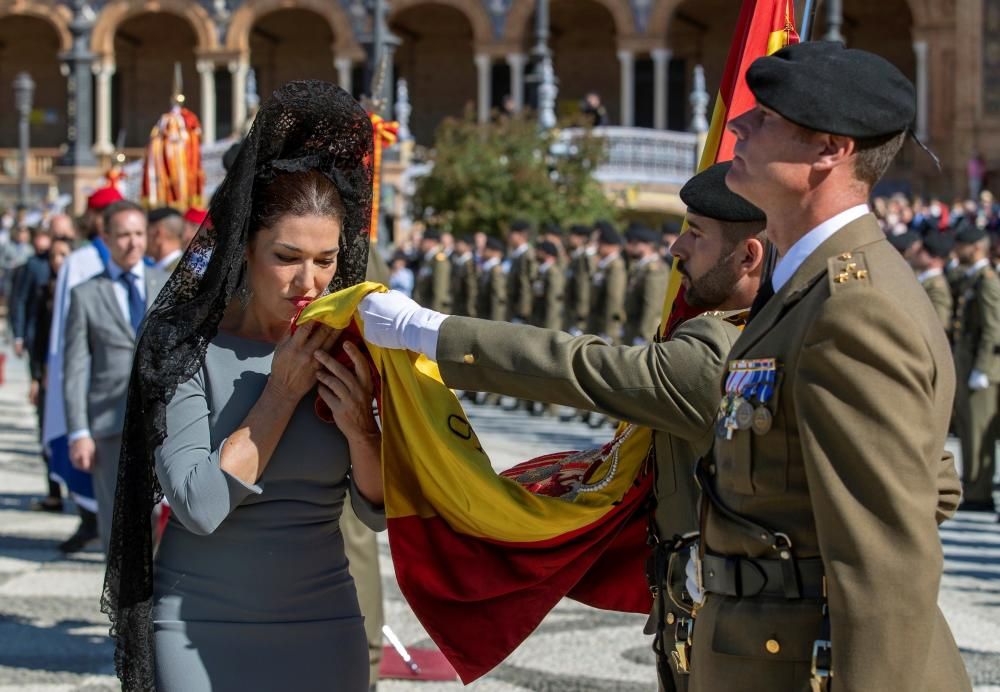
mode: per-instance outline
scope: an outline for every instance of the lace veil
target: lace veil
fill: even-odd
[[[232,166],[210,203],[208,217],[149,311],[139,335],[129,385],[111,540],[101,605],[111,621],[111,634],[116,638],[115,665],[124,690],[154,690],[155,684],[152,633],[153,576],[151,510],[162,495],[154,470],[154,452],[166,437],[165,410],[178,385],[190,379],[202,367],[207,346],[216,335],[223,314],[240,286],[254,195],[282,172],[320,171],[335,184],[348,211],[341,232],[338,268],[329,288],[334,291],[365,280],[372,198],[372,127],[365,111],[349,94],[338,87],[321,81],[298,81],[283,86],[261,109]]]

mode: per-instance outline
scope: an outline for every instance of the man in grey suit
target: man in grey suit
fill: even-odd
[[[137,332],[146,309],[151,304],[166,278],[164,274],[144,266],[142,259],[146,249],[146,216],[141,207],[123,200],[108,207],[103,214],[110,260],[105,271],[72,289],[70,312],[67,319],[64,358],[64,394],[71,463],[78,469],[92,473],[95,496],[98,506],[98,531],[106,553],[108,549],[128,384]]]

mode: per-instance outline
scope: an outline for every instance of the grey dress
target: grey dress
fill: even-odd
[[[346,440],[335,426],[320,421],[314,412],[315,391],[300,402],[258,484],[248,486],[219,468],[221,444],[239,426],[259,398],[270,372],[274,345],[222,333],[209,345],[202,370],[178,388],[167,407],[167,438],[156,454],[156,473],[173,511],[154,564],[154,641],[158,692],[191,692],[295,689],[304,691],[365,692],[368,688],[368,648],[354,583],[350,575],[338,521],[347,491],[358,518],[375,530],[385,529],[384,514],[364,499],[349,478],[349,455]]]

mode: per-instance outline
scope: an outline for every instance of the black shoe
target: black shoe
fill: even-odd
[[[58,549],[65,554],[69,554],[79,552],[83,550],[91,544],[97,542],[98,538],[96,527],[91,527],[83,523],[81,523],[76,532],[67,540],[59,544]]]
[[[975,512],[984,512],[993,513],[997,510],[993,501],[980,501],[966,500],[961,503],[958,508],[958,511]]]
[[[61,499],[49,498],[45,498],[45,499],[32,502],[30,506],[31,511],[47,512],[59,514],[63,512],[64,506]]]

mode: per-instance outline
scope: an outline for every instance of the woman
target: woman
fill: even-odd
[[[207,221],[157,300],[142,329],[133,366],[103,607],[110,614],[117,639],[116,664],[124,689],[196,692],[211,690],[280,689],[363,691],[368,689],[367,645],[354,585],[349,575],[338,520],[347,493],[359,518],[375,530],[383,528],[379,433],[372,415],[372,381],[359,351],[345,345],[353,370],[327,355],[339,335],[312,323],[291,333],[288,327],[301,305],[326,292],[364,280],[371,199],[371,126],[364,111],[341,89],[318,81],[287,84],[260,111],[234,165],[213,200]],[[173,510],[153,565],[150,553],[150,511],[161,487]],[[322,422],[314,412],[317,393],[333,413],[334,425]]]

